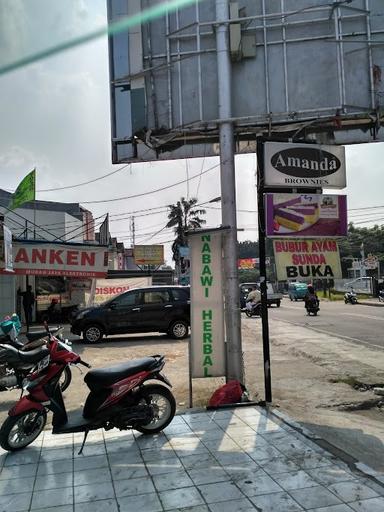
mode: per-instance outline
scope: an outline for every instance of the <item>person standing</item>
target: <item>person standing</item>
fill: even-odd
[[[32,317],[33,307],[35,303],[35,296],[32,290],[32,286],[31,285],[27,285],[27,290],[19,294],[22,296],[23,310],[24,308],[25,319],[27,327],[27,332],[32,322]]]

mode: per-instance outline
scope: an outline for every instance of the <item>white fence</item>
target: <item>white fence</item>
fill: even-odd
[[[373,294],[373,285],[371,277],[361,277],[353,279],[354,278],[342,279],[335,279],[334,286],[335,290],[340,291],[344,291],[344,292],[352,287],[358,293]]]

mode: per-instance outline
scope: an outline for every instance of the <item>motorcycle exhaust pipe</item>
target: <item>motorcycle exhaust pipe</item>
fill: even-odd
[[[9,389],[7,388],[16,387],[17,385],[17,379],[15,375],[9,375],[0,378],[0,391],[3,391]]]

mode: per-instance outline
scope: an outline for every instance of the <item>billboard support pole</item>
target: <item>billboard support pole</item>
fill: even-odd
[[[264,142],[257,138],[257,188],[258,210],[259,255],[260,282],[261,300],[261,310],[262,332],[264,369],[265,403],[272,403],[271,369],[270,356],[269,330],[268,317],[267,294],[266,256],[266,232],[265,217],[264,194]]]
[[[218,85],[218,108],[219,118],[224,120],[219,127],[221,196],[222,200],[222,225],[229,226],[229,231],[224,237],[223,245],[224,267],[225,313],[227,358],[228,362],[226,380],[237,380],[244,384],[244,371],[242,350],[237,262],[237,229],[236,206],[235,171],[234,142],[234,132],[233,123],[227,120],[232,117],[231,92],[231,64],[229,48],[229,0],[216,0],[216,33],[217,55]]]

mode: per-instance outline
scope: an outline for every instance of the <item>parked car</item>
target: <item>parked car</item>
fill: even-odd
[[[283,298],[283,294],[275,292],[272,282],[267,282],[267,303],[269,307],[273,304],[280,308],[281,301]],[[255,287],[260,288],[260,283],[256,282],[251,283],[244,283],[240,284],[240,307],[242,310],[245,309],[246,299],[250,291]]]
[[[98,306],[78,310],[71,319],[71,332],[78,335],[82,335],[84,340],[90,343],[95,343],[100,341],[104,335],[152,332],[167,333],[178,340],[188,336],[190,321],[190,287],[174,286],[153,286],[144,288],[129,290]]]
[[[300,282],[290,282],[288,286],[288,294],[291,301],[295,300],[296,302],[298,299],[303,300],[306,294],[308,289],[308,285],[306,283]]]

